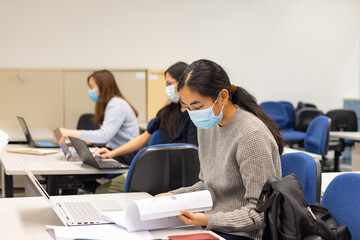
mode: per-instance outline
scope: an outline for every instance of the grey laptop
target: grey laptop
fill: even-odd
[[[77,138],[69,137],[70,140],[82,162],[89,165],[99,169],[126,169],[130,166],[119,162],[114,159],[103,158],[99,156],[95,158],[93,156],[86,144],[83,140]]]
[[[59,128],[58,128],[54,130],[54,134],[58,142],[58,143],[64,154],[66,159],[69,161],[80,161],[80,159],[75,150],[71,150],[67,143],[66,144],[65,139],[62,134]]]
[[[34,141],[32,137],[25,121],[23,117],[17,116],[19,123],[25,135],[27,142],[31,147],[38,148],[56,148],[60,146],[55,142],[43,141]]]
[[[111,223],[100,217],[100,213],[97,209],[92,203],[85,201],[58,201],[51,198],[31,171],[27,167],[20,157],[20,161],[27,175],[40,194],[44,197],[63,223],[68,226],[79,225],[104,224]]]

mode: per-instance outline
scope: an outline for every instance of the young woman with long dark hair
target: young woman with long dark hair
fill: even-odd
[[[139,135],[139,126],[136,118],[138,114],[136,110],[125,98],[117,85],[113,74],[107,70],[93,72],[88,78],[87,83],[90,89],[88,92],[90,99],[95,102],[95,113],[93,121],[101,126],[99,130],[75,130],[63,128],[59,128],[64,137],[76,137],[92,143],[103,144],[108,143],[112,149],[118,148]],[[128,153],[117,160],[129,164],[135,154]]]
[[[114,150],[109,150],[105,148],[97,149],[94,151],[94,155],[100,154],[104,157],[111,158],[139,150],[143,147],[147,145],[154,131],[159,129],[160,135],[161,143],[190,143],[198,146],[197,137],[197,130],[190,118],[185,106],[180,102],[177,86],[179,80],[182,74],[188,65],[183,62],[177,62],[171,66],[165,71],[166,91],[170,103],[165,106],[158,112],[156,117],[152,124],[148,127],[146,131],[126,144]],[[127,174],[123,174],[102,185],[97,188],[96,193],[108,193],[123,192],[125,180]]]
[[[281,177],[281,171],[280,156],[283,150],[283,142],[279,131],[274,123],[262,110],[256,102],[255,98],[242,88],[232,85],[226,73],[220,65],[208,60],[198,60],[191,64],[185,71],[178,84],[178,89],[182,103],[186,106],[191,119],[198,128],[200,171],[199,177],[200,181],[192,186],[178,189],[168,193],[158,194],[161,196],[203,190],[209,190],[213,200],[213,209],[204,213],[193,213],[184,209],[180,218],[186,224],[200,225],[216,232],[226,239],[261,239],[264,223],[263,215],[255,211],[256,204],[262,188],[269,176]]]

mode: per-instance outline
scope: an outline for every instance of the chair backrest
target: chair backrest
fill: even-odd
[[[279,128],[285,128],[288,124],[289,120],[287,112],[285,108],[281,103],[277,102],[268,101],[266,102],[262,102],[260,105],[260,106],[266,114],[268,114],[275,122]]]
[[[157,130],[155,130],[152,134],[148,143],[147,146],[151,146],[161,144],[160,131],[158,128]]]
[[[328,147],[329,133],[330,125],[331,121],[328,117],[324,116],[319,116],[314,119],[311,122],[306,132],[305,138],[304,141],[304,147],[306,151],[324,156],[327,154]]]
[[[318,116],[324,115],[323,112],[317,109],[313,108],[302,108],[296,112],[294,127],[294,130],[305,132],[306,132],[307,129],[311,121]]]
[[[153,195],[164,192],[176,189],[180,187],[190,186],[199,181],[198,177],[200,169],[200,165],[198,157],[198,149],[195,145],[189,144],[180,144],[163,144],[151,146],[143,149],[136,155],[131,164],[126,178],[124,192],[147,192]]]
[[[294,128],[295,119],[296,113],[296,111],[293,105],[292,104],[292,103],[285,101],[281,101],[278,103],[280,103],[285,107],[288,117],[288,125],[285,127],[290,128]]]
[[[156,144],[161,144],[160,131],[158,128],[157,130],[155,130],[152,134],[148,143],[147,146],[158,145]],[[147,127],[151,126],[151,125],[155,120],[157,118],[153,118],[148,122]]]
[[[79,130],[94,130],[99,129],[100,126],[93,121],[92,120],[94,116],[94,114],[88,113],[81,115],[78,121],[77,128]]]
[[[355,111],[348,109],[336,109],[328,112],[326,114],[331,120],[331,131],[357,131],[358,129],[357,117]]]
[[[360,199],[360,173],[344,173],[334,178],[330,183],[326,189],[322,198],[322,205],[329,209],[330,212],[341,226],[346,224],[351,234],[351,239],[355,240],[360,239],[360,209],[359,205]]]
[[[303,108],[315,108],[315,109],[317,108],[315,104],[309,103],[305,103],[301,101],[299,101],[297,105],[296,111],[297,111]]]
[[[302,185],[304,191],[306,202],[309,204],[313,204],[320,201],[321,189],[321,165],[319,160],[315,159],[309,155],[305,153],[299,152],[294,153],[288,153],[281,156],[282,177],[284,177],[292,173],[293,173],[297,176],[299,180]]]

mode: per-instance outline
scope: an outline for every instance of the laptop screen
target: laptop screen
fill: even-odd
[[[67,160],[69,160],[70,159],[72,155],[70,150],[68,146],[65,141],[65,139],[61,133],[60,129],[58,128],[54,130],[54,133],[57,140]]]
[[[27,175],[31,181],[38,190],[42,196],[44,196],[49,202],[51,206],[52,204],[50,200],[50,197],[46,191],[42,186],[39,181],[38,181],[34,175],[27,167],[22,159],[23,158],[19,158],[19,160],[23,167]]]
[[[33,140],[31,136],[28,128],[25,122],[24,118],[17,116],[19,122],[22,129],[24,133],[28,144],[32,144]]]

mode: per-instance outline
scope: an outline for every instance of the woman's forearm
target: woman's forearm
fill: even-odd
[[[145,146],[149,142],[151,135],[149,132],[145,131],[145,132],[116,149],[111,151],[111,156],[112,158],[118,156],[130,153],[139,149]]]

